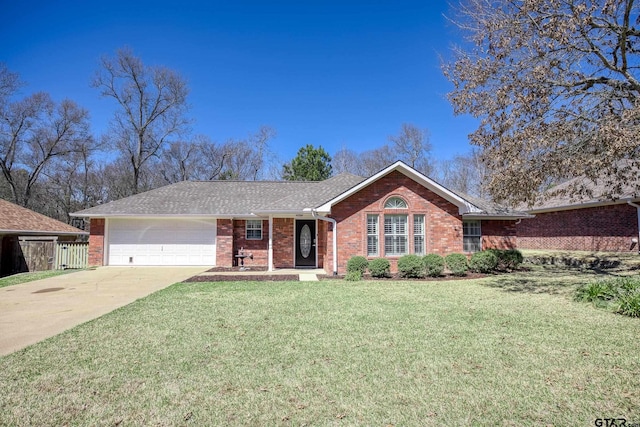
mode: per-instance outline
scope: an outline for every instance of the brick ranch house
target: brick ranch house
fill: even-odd
[[[579,180],[585,183],[594,196],[574,199],[570,193],[546,198],[544,202],[528,210],[534,217],[522,220],[517,225],[518,247],[525,249],[541,249],[628,252],[640,251],[638,244],[640,237],[640,189],[637,183],[628,183],[623,186],[619,199],[613,200],[599,196],[606,193],[603,184],[596,184],[583,178],[576,178],[551,189],[555,191],[568,190]]]
[[[237,255],[241,249],[254,257],[245,259],[245,266],[263,266],[270,270],[285,268],[320,268],[336,274],[345,272],[348,259],[356,255],[388,258],[395,272],[399,256],[410,253],[468,253],[487,248],[514,248],[516,244],[516,221],[530,215],[503,209],[498,206],[452,192],[402,162],[397,162],[368,178],[342,174],[320,182],[260,181],[235,181],[181,182],[74,213],[90,220],[89,256],[91,265],[203,265],[230,267],[237,265]]]

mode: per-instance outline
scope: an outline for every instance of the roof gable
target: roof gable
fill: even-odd
[[[475,212],[479,213],[483,210],[470,202],[407,165],[403,161],[398,161],[366,179],[330,200],[317,209],[321,212],[330,212],[332,206],[342,201],[366,187],[394,171],[399,172],[413,180],[448,201],[457,206],[460,214],[471,213]]]
[[[31,210],[2,199],[0,199],[0,233],[7,234],[31,234],[68,235],[79,235],[88,233],[69,225]]]

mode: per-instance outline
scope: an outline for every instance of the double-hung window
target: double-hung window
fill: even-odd
[[[413,224],[414,254],[421,255],[425,255],[425,215],[421,214],[413,214]]]
[[[399,256],[407,254],[408,229],[407,224],[407,215],[389,215],[385,214],[384,219],[385,249],[385,255],[390,256]]]
[[[481,251],[482,247],[481,242],[481,222],[478,220],[471,220],[467,221],[463,221],[463,250],[466,252],[476,252]]]
[[[378,242],[379,238],[379,228],[378,223],[379,219],[379,215],[375,214],[367,214],[367,256],[378,256],[379,252],[379,246]]]
[[[246,240],[262,240],[262,220],[246,220]]]

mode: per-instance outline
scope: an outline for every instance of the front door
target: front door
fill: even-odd
[[[295,261],[296,267],[307,267],[316,268],[316,220],[296,220],[296,238]]]

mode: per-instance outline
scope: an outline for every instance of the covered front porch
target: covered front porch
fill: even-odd
[[[287,269],[292,269],[299,273],[320,268],[325,275],[325,270],[337,273],[333,267],[338,263],[332,258],[336,255],[335,245],[336,223],[331,219],[307,212],[303,213],[259,214],[250,217],[225,219],[220,217],[217,221],[217,268],[237,268],[239,273],[242,265],[254,274],[258,268],[264,272],[277,274]]]

